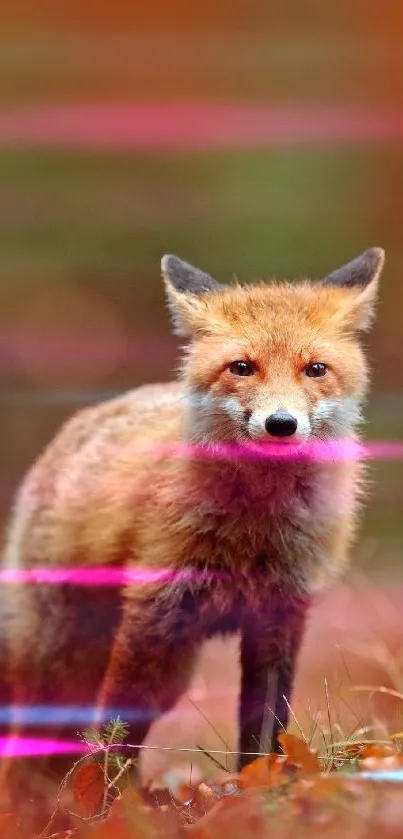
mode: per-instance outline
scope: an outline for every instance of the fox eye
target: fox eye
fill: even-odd
[[[251,364],[242,360],[238,360],[233,362],[229,365],[229,369],[232,374],[238,376],[249,376],[254,374],[254,370]]]
[[[312,378],[323,377],[327,372],[327,366],[323,363],[317,362],[309,365],[305,368],[305,372],[307,376]]]

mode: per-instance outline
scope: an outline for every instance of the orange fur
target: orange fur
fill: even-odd
[[[21,488],[10,525],[4,563],[11,568],[96,566],[166,568],[177,574],[174,579],[114,590],[18,585],[6,590],[3,620],[4,680],[15,703],[97,703],[102,708],[147,708],[158,714],[170,707],[187,687],[201,642],[217,632],[242,632],[241,748],[248,752],[275,746],[274,710],[282,725],[288,717],[281,697],[291,692],[295,659],[312,593],[344,571],[356,520],[362,469],[360,463],[258,460],[192,455],[178,456],[163,447],[192,441],[208,448],[220,442],[265,444],[264,417],[280,407],[298,416],[302,443],[315,435],[324,441],[340,436],[355,438],[359,409],[368,384],[367,364],[356,333],[371,316],[379,267],[365,288],[321,286],[311,283],[258,285],[204,290],[207,275],[202,275],[197,292],[177,290],[166,270],[164,276],[177,330],[188,339],[179,383],[146,386],[100,406],[87,409],[68,422],[34,466]],[[252,364],[255,374],[243,377],[231,374],[227,365],[240,358]],[[309,378],[304,371],[313,362],[325,362],[329,372],[322,378]],[[151,720],[131,725],[131,742],[144,738]],[[12,780],[13,770],[8,764],[4,770]]]

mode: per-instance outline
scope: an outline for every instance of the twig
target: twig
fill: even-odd
[[[82,762],[88,759],[88,754],[87,754],[77,760],[72,767],[67,773],[63,779],[59,787],[56,799],[55,807],[48,822],[43,830],[37,837],[37,839],[48,839],[48,833],[50,829],[54,823],[59,810],[60,800],[62,794],[66,787],[69,780],[76,769]]]
[[[331,755],[330,764],[328,767],[328,771],[330,771],[332,767],[333,763],[333,754],[334,746],[332,724],[331,720],[330,705],[328,687],[328,682],[325,676],[324,682],[325,686],[325,690],[327,705],[327,710],[329,729],[330,744],[331,750]]]
[[[107,792],[108,792],[114,787],[116,787],[116,784],[120,779],[128,768],[132,762],[132,758],[128,758],[120,769],[119,771],[113,780],[109,782],[108,789],[107,787]]]
[[[283,699],[287,705],[288,709],[292,716],[305,743],[308,745],[308,741],[292,708],[286,696],[284,695],[283,694]],[[283,725],[282,727],[284,731],[285,730]]]
[[[104,743],[105,749],[103,764],[104,778],[104,791],[102,805],[102,811],[106,810],[108,794],[110,783],[108,772],[109,754],[109,749],[114,737],[117,730],[117,725],[116,720],[112,725],[108,738],[108,742]]]
[[[228,769],[208,752],[208,751],[204,750],[200,745],[197,745],[197,749],[207,757],[220,769],[228,773]]]
[[[222,736],[219,731],[214,725],[211,721],[198,705],[189,697],[187,697],[189,701],[197,711],[205,720],[210,726],[212,730],[216,733],[218,737],[226,748],[229,749],[228,744]]]

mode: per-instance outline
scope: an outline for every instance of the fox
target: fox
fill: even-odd
[[[2,693],[11,708],[8,736],[70,738],[77,728],[75,709],[87,710],[86,724],[100,725],[118,714],[128,725],[128,740],[137,755],[154,720],[169,710],[188,689],[202,643],[217,635],[240,634],[239,770],[260,755],[281,750],[277,735],[287,727],[296,663],[315,594],[334,583],[346,570],[365,498],[365,463],[360,454],[360,421],[369,386],[369,367],[361,336],[373,323],[385,253],[375,246],[320,280],[268,281],[223,284],[175,255],[164,255],[160,266],[173,328],[184,344],[177,380],[161,384],[149,384],[80,411],[67,421],[28,472],[17,495],[9,523],[2,564],[13,584],[3,583],[1,611]],[[38,783],[35,789],[34,773],[22,775],[19,760],[2,758],[1,775],[26,803],[26,786],[33,797],[47,783],[61,782],[63,759],[56,757],[36,759]],[[343,440],[357,447],[358,456],[336,456],[334,446]],[[46,574],[69,571],[68,575],[51,584]],[[105,585],[95,581],[101,571]],[[79,582],[84,568],[87,584]],[[38,707],[43,717],[32,717]]]

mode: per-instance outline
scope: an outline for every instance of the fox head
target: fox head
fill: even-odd
[[[299,444],[315,439],[325,441],[352,436],[360,416],[360,410],[368,385],[368,367],[360,341],[360,333],[368,329],[373,319],[378,280],[384,263],[384,250],[372,248],[318,282],[307,280],[295,282],[223,286],[208,275],[172,255],[163,256],[161,266],[175,331],[187,340],[182,373],[185,389],[185,413],[188,438],[192,443],[232,442],[241,444],[270,442]]]

